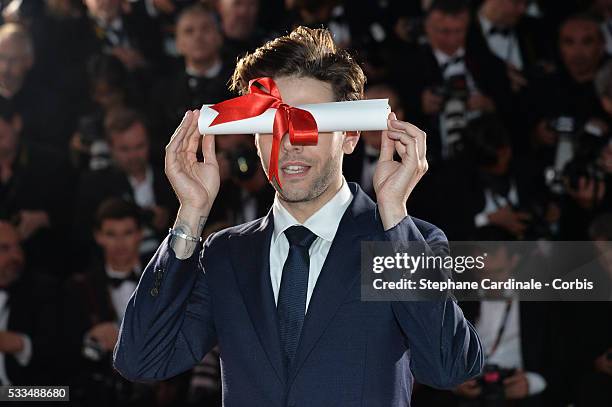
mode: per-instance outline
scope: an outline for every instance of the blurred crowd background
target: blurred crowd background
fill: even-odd
[[[388,98],[397,118],[414,123],[427,132],[429,171],[409,199],[408,212],[442,227],[450,240],[535,240],[608,241],[612,239],[612,0],[215,0],[0,0],[1,19],[0,32],[0,384],[69,385],[74,406],[220,406],[220,349],[215,349],[195,368],[171,380],[154,384],[125,382],[112,368],[111,357],[122,313],[145,265],[173,222],[178,203],[163,173],[164,147],[186,111],[233,97],[226,88],[238,57],[300,25],[329,28],[338,46],[349,49],[368,76],[365,98]],[[488,363],[486,375],[448,392],[415,383],[413,406],[612,406],[612,309],[609,302],[492,304],[464,303],[464,311],[482,336]],[[251,135],[228,135],[215,138],[223,183],[204,234],[265,215],[274,196],[257,157]],[[344,175],[372,195],[372,178],[380,147],[380,132],[364,132],[354,154],[344,158]],[[499,253],[498,261],[507,266],[516,261],[507,253]],[[612,277],[612,259],[600,265]]]

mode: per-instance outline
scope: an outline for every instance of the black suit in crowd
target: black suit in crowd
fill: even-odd
[[[433,115],[426,115],[422,110],[421,98],[424,90],[439,87],[444,84],[443,73],[434,55],[433,50],[429,44],[425,44],[415,47],[408,47],[397,51],[399,58],[394,67],[399,70],[391,75],[397,81],[396,88],[405,104],[405,111],[410,113],[410,121],[428,133],[428,161],[431,165],[437,165],[441,158],[441,141],[439,133],[439,114]],[[472,76],[479,91],[489,97],[495,102],[498,112],[503,117],[508,117],[510,112],[509,99],[511,92],[505,71],[505,65],[498,59],[489,54],[481,53],[466,46],[465,62],[466,68]]]
[[[90,248],[93,243],[92,231],[95,213],[98,207],[104,200],[112,197],[125,199],[134,202],[134,192],[126,174],[114,166],[103,169],[92,171],[82,174],[79,183],[77,195],[73,227],[74,231],[74,238],[81,242],[88,242]],[[164,173],[159,168],[153,167],[153,188],[156,205],[167,208],[170,217],[178,208],[178,202]],[[148,219],[144,219],[146,224]]]
[[[518,42],[521,57],[523,64],[522,72],[529,76],[535,73],[534,70],[543,59],[552,59],[550,43],[554,43],[555,39],[542,30],[542,25],[541,20],[527,16],[523,16],[516,26],[510,30],[515,35]],[[467,41],[469,48],[473,49],[475,53],[482,54],[487,52],[495,56],[490,49],[482,29],[478,14],[473,14],[468,32]]]
[[[6,219],[19,223],[19,212],[23,210],[34,211],[44,211],[49,215],[50,227],[40,229],[22,243],[30,266],[41,267],[57,275],[64,274],[65,270],[60,267],[62,254],[60,247],[68,231],[71,211],[73,175],[69,165],[60,154],[46,147],[23,141],[18,149],[17,156],[12,168],[12,175],[6,184],[0,183],[0,219]]]
[[[182,65],[173,74],[159,81],[151,93],[149,109],[153,127],[152,142],[154,155],[155,162],[163,162],[163,156],[164,148],[187,110],[201,109],[203,104],[214,104],[235,96],[228,91],[228,82],[233,72],[233,65],[227,61],[223,61],[221,69],[217,75],[211,78],[194,76],[187,73]]]
[[[474,217],[485,209],[485,189],[491,188],[501,196],[505,196],[513,184],[516,188],[518,203],[517,210],[532,213],[536,221],[542,219],[547,196],[546,190],[543,186],[543,177],[534,176],[534,164],[527,160],[516,160],[510,167],[509,175],[496,177],[487,175],[465,160],[459,159],[446,163],[442,169],[433,175],[429,181],[429,185],[436,185],[435,189],[426,190],[426,196],[419,197],[419,207],[425,207],[431,218],[444,227],[445,232],[450,240],[463,240],[473,238],[475,230]],[[448,211],[448,202],[452,202],[453,210]],[[463,216],[456,216],[459,212]]]
[[[59,366],[61,362],[60,353],[59,329],[60,329],[58,294],[58,287],[56,279],[48,275],[25,270],[19,278],[7,288],[8,298],[7,305],[10,311],[6,330],[28,335],[32,344],[32,351],[31,358],[27,366],[21,366],[12,354],[5,353],[4,356],[6,373],[12,385],[63,385],[61,373]]]
[[[96,361],[83,356],[84,338],[88,331],[100,323],[119,323],[118,316],[113,304],[111,296],[113,284],[107,274],[102,260],[95,260],[88,269],[76,273],[65,282],[62,306],[64,322],[62,329],[62,334],[65,358],[62,368],[66,370],[65,374],[71,387],[71,398],[77,406],[106,406],[110,405],[135,407],[155,404],[153,386],[128,382],[112,368],[112,351],[102,355],[101,359]],[[181,397],[185,396],[189,373],[178,377],[170,382],[175,386],[184,386],[180,391]],[[143,268],[151,258],[152,254],[141,256],[140,263]],[[142,270],[136,270],[135,275],[139,278]]]

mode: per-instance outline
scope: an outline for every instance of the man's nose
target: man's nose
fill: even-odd
[[[283,150],[286,151],[300,151],[304,148],[303,147],[302,145],[296,144],[295,145],[291,143],[289,133],[285,133],[281,141],[281,145]]]

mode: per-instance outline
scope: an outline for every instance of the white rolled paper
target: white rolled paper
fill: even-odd
[[[313,115],[320,133],[339,131],[371,131],[387,129],[387,120],[390,110],[388,99],[372,99],[366,100],[335,102],[295,106],[308,111]],[[273,126],[276,109],[270,108],[259,116],[210,126],[212,122],[219,113],[209,107],[212,105],[203,105],[198,121],[199,133],[220,135],[227,134],[248,134],[257,133],[272,134]]]

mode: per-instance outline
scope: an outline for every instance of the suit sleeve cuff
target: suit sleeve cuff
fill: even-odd
[[[15,353],[14,356],[18,363],[22,366],[27,366],[30,362],[32,355],[32,344],[31,340],[27,334],[21,334],[23,342],[23,349],[19,352]]]
[[[529,396],[535,395],[540,393],[545,390],[547,385],[546,381],[543,376],[538,373],[532,372],[526,372],[525,374],[527,379],[528,385],[528,392]]]

